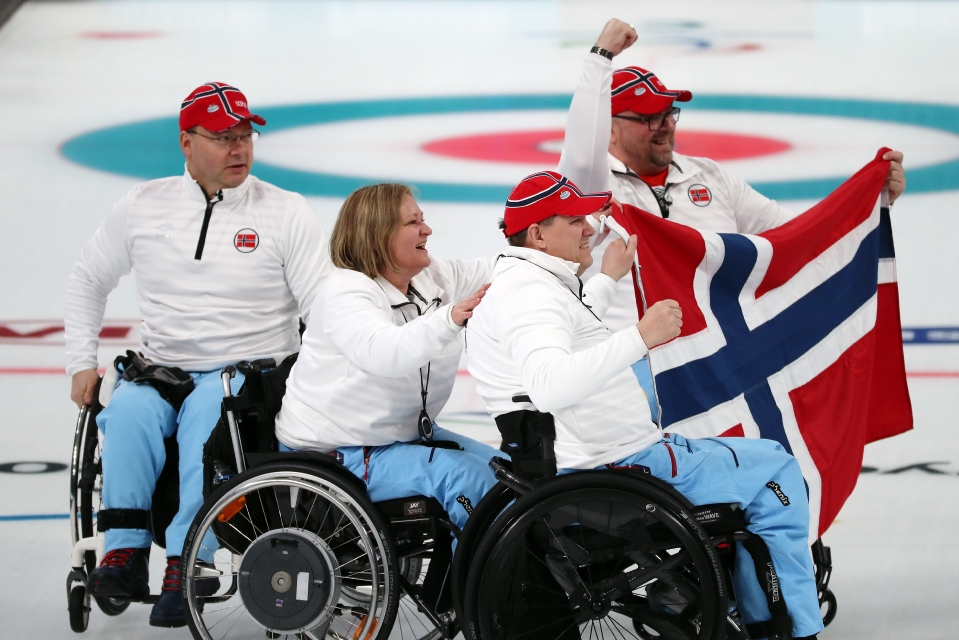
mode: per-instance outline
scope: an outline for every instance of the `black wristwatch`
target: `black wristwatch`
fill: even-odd
[[[590,53],[597,54],[606,58],[612,61],[614,56],[612,52],[598,46],[594,46],[590,49]]]

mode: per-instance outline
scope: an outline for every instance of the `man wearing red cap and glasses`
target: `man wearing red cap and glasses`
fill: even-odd
[[[693,97],[690,91],[668,89],[654,73],[636,66],[613,70],[613,58],[638,40],[634,27],[614,18],[608,22],[587,57],[570,107],[563,150],[558,171],[589,191],[611,190],[616,199],[702,231],[758,234],[782,224],[796,215],[751,188],[745,181],[725,171],[721,165],[707,158],[685,156],[674,152],[675,134],[681,110],[675,103],[687,102]],[[639,317],[631,279],[624,279],[605,321],[613,330],[633,325]],[[901,152],[889,151],[883,157],[891,162],[887,183],[890,204],[906,189]],[[634,368],[650,400],[654,418],[658,420],[649,368],[644,360]]]
[[[631,365],[645,356],[649,349],[679,336],[683,314],[676,301],[664,300],[651,306],[640,322],[612,332],[602,320],[614,297],[618,281],[629,272],[636,249],[636,237],[611,242],[604,253],[600,273],[583,284],[579,277],[592,263],[589,240],[596,234],[589,222],[590,213],[608,212],[612,193],[583,193],[563,175],[547,171],[528,176],[510,193],[502,225],[510,245],[497,262],[484,301],[473,311],[466,337],[469,370],[489,411],[504,434],[530,417],[523,412],[551,413],[555,434],[554,449],[556,469],[568,471],[636,466],[676,487],[695,505],[718,503],[736,504],[742,509],[749,529],[766,543],[774,568],[771,574],[778,603],[780,590],[789,614],[770,618],[765,589],[756,579],[756,569],[745,552],[737,553],[734,580],[738,605],[758,633],[772,628],[778,634],[790,628],[795,639],[813,638],[823,628],[808,541],[809,514],[804,482],[798,462],[775,441],[734,438],[686,439],[673,433],[665,436],[653,422]],[[516,465],[522,451],[517,444],[504,442]]]
[[[179,119],[181,149],[187,161],[184,175],[139,183],[115,207],[84,249],[71,275],[65,306],[66,343],[73,401],[89,405],[97,380],[97,349],[107,296],[122,276],[132,271],[136,274],[142,355],[157,365],[179,368],[188,396],[175,398],[153,386],[122,379],[97,419],[103,440],[103,524],[116,513],[127,527],[106,529],[105,557],[87,580],[91,595],[137,597],[148,595],[148,557],[153,535],[145,528],[157,479],[165,463],[164,439],[176,434],[179,451],[179,510],[165,533],[168,564],[160,599],[150,613],[152,626],[181,626],[186,623],[180,595],[179,558],[187,530],[202,502],[202,448],[218,418],[223,391],[219,371],[226,365],[263,358],[280,360],[299,348],[298,317],[306,320],[319,283],[331,268],[322,226],[303,197],[262,182],[250,175],[257,132],[251,124],[266,125],[264,118],[250,112],[245,95],[233,86],[213,81],[197,88],[182,103]],[[208,540],[206,562],[211,562],[216,540]],[[209,580],[202,588],[216,590],[217,580]],[[233,382],[235,393],[244,378],[239,373]]]

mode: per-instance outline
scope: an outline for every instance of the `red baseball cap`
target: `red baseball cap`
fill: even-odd
[[[532,174],[523,179],[510,193],[507,199],[504,218],[505,225],[504,236],[509,237],[525,230],[531,225],[542,221],[554,215],[571,216],[571,217],[588,215],[605,208],[612,198],[611,192],[591,193],[584,194],[567,178],[556,172],[546,171]]]
[[[196,88],[182,103],[179,119],[180,130],[185,131],[197,126],[202,126],[212,132],[221,132],[249,119],[259,125],[266,125],[266,120],[260,116],[250,113],[246,97],[239,89],[221,82],[210,82]]]
[[[624,111],[630,111],[640,114],[654,114],[662,112],[671,106],[674,101],[687,102],[692,98],[691,92],[685,90],[677,91],[668,90],[654,73],[638,67],[633,66],[617,70],[613,73],[612,84],[612,114],[615,115]]]

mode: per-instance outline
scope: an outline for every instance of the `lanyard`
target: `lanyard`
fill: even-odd
[[[431,367],[431,362],[428,362],[425,380],[423,374],[422,367],[419,368],[422,408],[418,418],[418,431],[422,440],[427,441],[432,441],[433,437],[433,423],[427,411],[427,403],[428,389]],[[435,298],[431,303],[426,301],[420,293],[410,283],[408,290],[423,302],[426,306],[424,310],[428,309],[433,304],[439,306],[443,301],[439,298]],[[423,316],[423,312],[418,305],[411,301],[395,305],[391,305],[391,309],[399,309],[408,323],[409,320],[401,309],[407,305],[411,305],[417,310],[417,317]]]

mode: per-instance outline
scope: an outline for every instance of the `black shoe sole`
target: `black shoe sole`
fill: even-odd
[[[186,626],[187,623],[185,618],[171,620],[167,620],[150,618],[149,623],[151,626],[165,628],[177,628]]]
[[[102,576],[98,576],[95,581],[88,582],[88,591],[91,596],[121,598],[136,600],[149,596],[149,586],[145,584],[135,586],[132,590],[111,576],[106,575]]]

